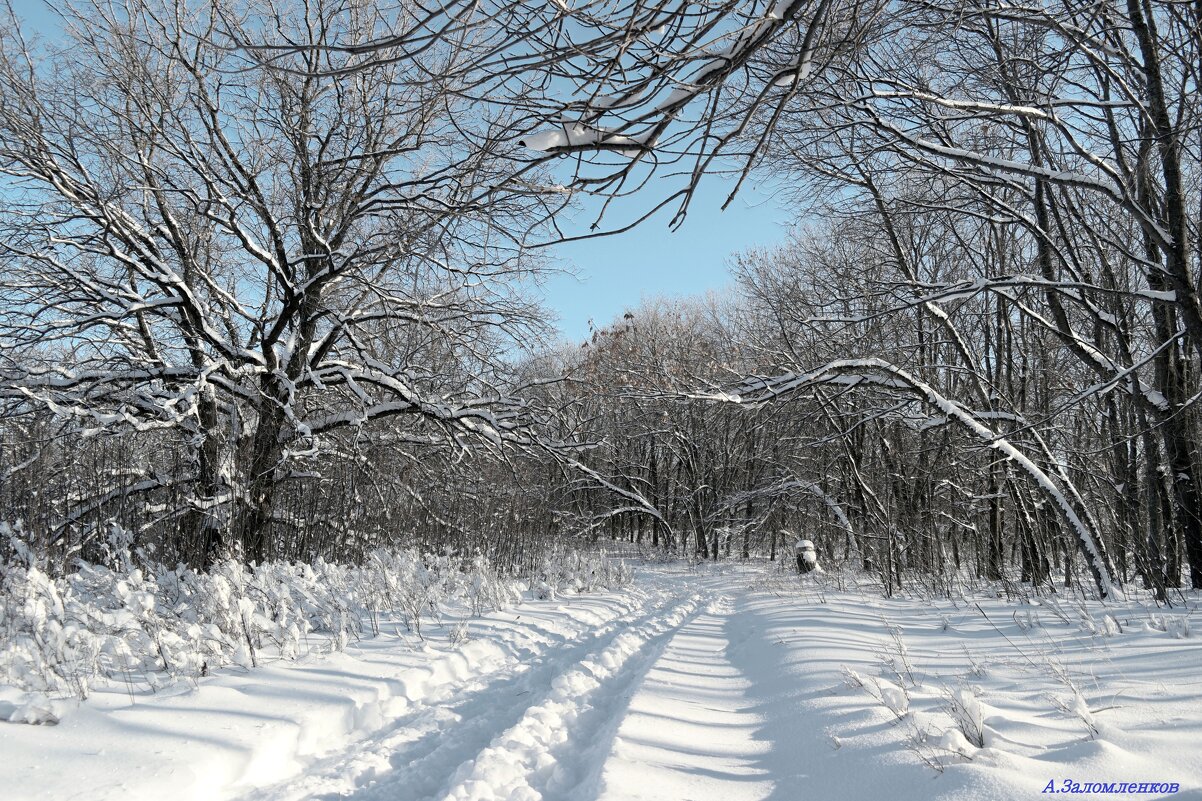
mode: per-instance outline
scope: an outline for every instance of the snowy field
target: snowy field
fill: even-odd
[[[110,686],[81,704],[60,705],[61,723],[52,726],[0,725],[0,794],[6,799],[354,799],[400,801],[424,799],[782,801],[798,799],[1017,799],[1099,782],[1177,784],[1176,798],[1202,798],[1202,626],[1197,595],[1167,611],[1135,600],[1104,605],[1064,597],[1023,603],[995,598],[887,600],[833,580],[802,586],[796,577],[732,568],[702,569],[642,567],[631,589],[523,604],[479,617],[449,615],[427,629],[424,644],[385,620],[382,634],[335,654],[255,668],[226,667],[199,681],[151,692]]]

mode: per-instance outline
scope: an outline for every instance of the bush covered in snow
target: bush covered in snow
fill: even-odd
[[[537,598],[552,599],[562,595],[592,592],[602,589],[619,589],[629,584],[632,578],[630,567],[622,560],[607,559],[604,553],[586,553],[555,548],[546,557],[541,566],[532,576],[531,589]]]
[[[72,571],[57,575],[6,527],[12,556],[0,565],[0,683],[37,693],[86,698],[95,682],[113,680],[156,686],[168,680],[195,680],[215,668],[232,664],[252,669],[265,657],[292,659],[315,650],[340,650],[364,635],[378,634],[385,616],[420,637],[423,619],[438,619],[448,603],[478,615],[520,601],[527,586],[498,572],[485,558],[422,554],[412,549],[379,549],[361,565],[341,565],[318,559],[311,564],[276,562],[250,566],[230,558],[206,573],[154,564],[117,549],[107,565],[76,562]],[[531,584],[537,598],[620,587],[630,582],[629,568],[597,556],[559,552],[550,556]]]
[[[981,703],[971,689],[962,687],[946,691],[947,707],[947,712],[966,741],[976,748],[983,748],[985,744],[985,734],[984,713]]]

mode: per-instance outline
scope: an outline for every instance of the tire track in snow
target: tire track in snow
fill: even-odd
[[[530,645],[515,649],[503,664],[469,679],[438,683],[428,688],[424,679],[418,679],[405,693],[414,704],[412,712],[391,722],[387,730],[315,763],[300,778],[244,796],[243,801],[291,801],[302,798],[407,801],[435,796],[455,769],[521,718],[531,703],[545,696],[554,679],[570,665],[586,662],[590,657],[603,652],[630,627],[629,616],[636,613],[635,624],[661,617],[663,608],[680,604],[680,594],[658,591],[621,605],[613,617],[592,628],[583,628],[566,637],[541,630]]]
[[[603,650],[556,677],[543,702],[527,707],[518,722],[496,737],[472,759],[463,763],[451,778],[448,788],[433,797],[442,801],[538,801],[558,797],[578,785],[588,765],[579,765],[589,737],[603,731],[611,719],[614,704],[603,702],[615,700],[640,679],[645,667],[657,659],[660,643],[666,643],[679,629],[698,614],[699,595],[693,594],[664,612],[627,626]]]

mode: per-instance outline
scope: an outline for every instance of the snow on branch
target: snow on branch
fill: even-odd
[[[835,360],[808,373],[788,373],[773,377],[754,377],[720,393],[692,395],[696,398],[756,405],[768,403],[805,389],[831,384],[848,387],[871,386],[903,391],[920,399],[1019,466],[1052,500],[1068,530],[1072,532],[1086,558],[1097,589],[1102,598],[1110,598],[1121,592],[1116,582],[1103,544],[1070,500],[1069,495],[1054,479],[1006,438],[985,424],[978,415],[944,396],[928,384],[899,367],[879,359]]]

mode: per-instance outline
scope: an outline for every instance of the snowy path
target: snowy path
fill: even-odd
[[[246,796],[248,800],[275,801],[306,798],[405,799],[421,800],[544,797],[535,794],[570,785],[575,775],[568,769],[573,751],[586,745],[581,736],[589,722],[603,718],[601,699],[607,698],[606,685],[620,684],[632,668],[640,651],[672,631],[693,613],[698,599],[682,593],[656,593],[633,619],[605,624],[584,641],[560,647],[492,675],[467,682],[455,694],[403,718],[385,732],[355,746],[351,754],[337,754],[312,767],[301,779]]]
[[[661,801],[665,799],[731,801],[759,801],[770,794],[773,784],[771,775],[759,762],[769,750],[769,743],[756,738],[764,719],[749,708],[754,704],[748,697],[750,682],[730,660],[726,625],[731,613],[730,601],[723,598],[711,609],[680,628],[645,677],[619,726],[610,757],[603,767],[600,801]]]
[[[1037,797],[1050,780],[1181,782],[1176,798],[1202,799],[1202,766],[1192,745],[1202,739],[1202,640],[1187,629],[1202,597],[1173,612],[1140,606],[1087,607],[1069,599],[1048,598],[1021,605],[999,599],[885,599],[871,593],[802,587],[790,575],[763,580],[740,568],[696,571],[660,567],[643,569],[637,588],[555,602],[538,601],[470,620],[471,640],[460,646],[388,636],[365,641],[342,654],[213,676],[200,685],[133,699],[116,693],[94,698],[53,727],[0,726],[0,797],[18,799],[285,801],[792,801],[813,798],[986,801]],[[967,746],[946,710],[952,692],[976,700],[984,747]]]
[[[730,660],[728,631],[735,611],[729,598],[721,595],[702,606],[699,595],[677,585],[653,593],[639,612],[620,624],[608,623],[584,641],[568,644],[512,669],[468,683],[437,706],[422,707],[382,733],[356,745],[350,754],[336,754],[311,768],[301,778],[245,796],[243,801],[289,801],[346,798],[368,801],[662,801],[760,801],[771,793],[774,781],[762,762],[771,745],[755,737],[765,721],[750,709],[749,681]]]

